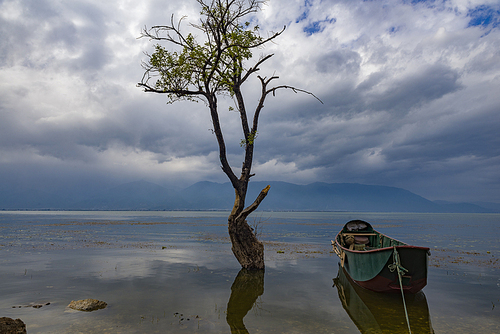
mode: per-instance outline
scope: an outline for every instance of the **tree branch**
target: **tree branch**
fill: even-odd
[[[151,92],[161,94],[172,94],[180,96],[189,95],[193,96],[194,95],[201,95],[205,97],[206,97],[206,93],[202,91],[181,90],[160,90],[152,87],[145,83],[137,83],[137,87],[142,87],[144,90],[144,92]]]
[[[248,70],[241,80],[241,83],[245,82],[251,74],[256,72],[259,71],[258,65],[259,66],[273,56],[274,56],[274,54],[270,54],[266,56],[261,58],[255,65]]]
[[[257,209],[260,204],[264,199],[267,195],[268,192],[270,188],[270,185],[267,185],[259,194],[255,201],[241,212],[236,219],[238,221],[246,219],[251,213]]]
[[[217,101],[216,97],[212,95],[207,97],[209,104],[210,112],[214,128],[214,132],[216,136],[219,147],[219,156],[223,171],[227,175],[235,189],[239,188],[238,178],[237,177],[232,170],[228,161],[227,158],[226,148],[224,139],[220,124],[219,118],[217,110]]]
[[[160,25],[152,26],[149,30],[144,27],[139,38],[147,37],[151,40],[163,41],[167,41],[172,43],[183,47],[189,45],[186,40],[184,36],[180,31],[180,26],[182,22],[186,17],[186,16],[181,17],[178,22],[176,28],[174,22],[174,13],[171,16],[171,24],[168,26]],[[167,32],[165,37],[161,37],[159,33],[163,31]],[[176,39],[170,35],[170,31],[174,32],[177,38]]]
[[[266,95],[270,94],[268,93],[273,93],[273,96],[275,96],[275,92],[279,89],[290,89],[296,93],[300,92],[303,93],[310,95],[317,99],[317,100],[323,104],[324,104],[323,101],[311,92],[301,89],[292,86],[284,85],[279,85],[281,86],[276,86],[266,91]],[[278,77],[274,77],[269,80],[276,78]]]
[[[223,50],[230,49],[228,48],[236,47],[244,49],[250,49],[257,48],[274,39],[283,33],[286,27],[286,25],[281,31],[273,34],[272,36],[265,39],[255,44],[249,45],[243,45],[236,43],[232,44],[228,44]]]

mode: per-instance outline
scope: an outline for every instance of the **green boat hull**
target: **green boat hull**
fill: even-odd
[[[425,247],[412,246],[387,236],[374,230],[371,225],[363,221],[355,220],[347,223],[332,243],[335,251],[341,259],[341,265],[352,280],[360,286],[373,291],[382,292],[398,292],[402,289],[406,292],[415,293],[421,290],[427,283],[427,275],[429,248]],[[401,280],[395,267],[400,267]],[[352,226],[362,226],[363,228],[353,228]],[[358,239],[365,243],[358,243]],[[395,263],[396,255],[398,263]]]

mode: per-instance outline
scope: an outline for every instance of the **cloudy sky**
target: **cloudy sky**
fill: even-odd
[[[497,0],[454,0],[416,1],[402,0],[346,1],[324,0],[270,0],[252,20],[260,25],[262,35],[288,27],[275,43],[254,53],[255,60],[262,54],[275,54],[261,69],[261,76],[279,75],[279,84],[292,85],[315,93],[324,104],[307,95],[282,90],[266,102],[256,143],[255,180],[277,180],[303,184],[314,182],[351,182],[402,187],[429,199],[500,202],[500,5]],[[219,166],[216,141],[212,133],[208,110],[204,104],[184,102],[167,104],[166,96],[144,92],[136,86],[142,76],[141,61],[146,59],[143,52],[152,50],[152,42],[138,38],[142,27],[168,23],[171,14],[196,22],[200,15],[195,0],[0,0],[0,191],[33,187],[99,187],[140,180],[166,185],[187,186],[201,180],[227,182]],[[221,101],[221,118],[232,165],[236,168],[241,166],[243,149],[238,145],[242,137],[237,114],[228,110],[229,100]],[[245,88],[247,105],[254,107],[259,87],[258,78],[252,78]]]

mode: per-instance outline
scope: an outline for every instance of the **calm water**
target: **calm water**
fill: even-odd
[[[339,272],[338,259],[331,251],[330,241],[349,219],[366,219],[378,230],[407,243],[430,247],[431,251],[428,286],[419,294],[407,298],[412,333],[500,333],[500,214],[405,214],[359,213],[281,213],[259,212],[250,217],[249,223],[255,227],[265,243],[266,255],[266,273],[249,273],[241,270],[230,250],[226,224],[228,212],[0,212],[0,317],[21,318],[27,325],[28,333],[325,333],[408,333],[400,295],[388,296],[357,289]],[[66,307],[70,300],[93,298],[108,302],[107,309],[90,312],[73,311]],[[43,304],[42,308],[32,308],[32,304]]]

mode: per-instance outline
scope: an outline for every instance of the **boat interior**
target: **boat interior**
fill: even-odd
[[[343,247],[352,250],[359,251],[363,251],[389,247],[402,245],[406,245],[406,244],[397,240],[388,237],[374,230],[370,224],[361,220],[350,220],[344,227],[337,237],[339,244]]]

